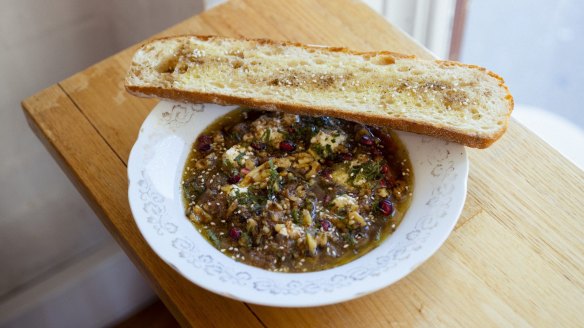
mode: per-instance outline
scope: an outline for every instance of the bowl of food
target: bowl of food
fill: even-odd
[[[134,219],[149,246],[166,262],[193,283],[221,295],[256,304],[295,307],[325,305],[356,298],[392,284],[413,271],[439,249],[453,229],[462,210],[466,194],[468,162],[464,146],[486,148],[503,135],[514,103],[501,77],[481,67],[448,61],[426,60],[385,51],[364,52],[267,40],[253,40],[206,36],[179,36],[150,41],[136,51],[124,86],[134,95],[165,99],[154,108],[144,122],[128,160],[129,198]]]
[[[251,303],[278,306],[311,306],[335,303],[364,295],[389,285],[408,274],[433,254],[445,240],[455,225],[465,201],[468,163],[464,147],[458,144],[410,133],[389,131],[329,117],[311,117],[209,104],[192,104],[160,102],[144,122],[128,163],[130,205],[137,224],[145,239],[159,256],[185,277],[202,287],[222,295]]]

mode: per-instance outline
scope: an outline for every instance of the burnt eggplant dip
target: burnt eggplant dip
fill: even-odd
[[[407,210],[412,193],[413,178],[407,152],[393,132],[335,118],[302,116],[276,112],[267,112],[241,108],[221,117],[200,134],[194,143],[183,173],[182,189],[186,207],[186,216],[209,242],[221,252],[238,261],[268,270],[282,272],[299,272],[323,270],[343,264],[355,259],[374,248],[396,229]]]

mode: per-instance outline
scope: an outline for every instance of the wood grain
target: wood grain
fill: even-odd
[[[140,328],[144,327],[153,328],[172,328],[179,327],[178,323],[161,301],[157,300],[157,301],[140,310],[129,317],[118,323],[113,327],[118,328]]]
[[[471,164],[467,200],[461,217],[452,235],[435,255],[412,274],[393,285],[369,296],[337,305],[304,309],[287,309],[242,304],[207,292],[189,283],[156,257],[141,237],[132,219],[127,202],[126,163],[140,126],[156,101],[136,98],[125,93],[122,83],[134,46],[26,100],[24,107],[32,126],[98,214],[103,222],[149,280],[161,298],[182,325],[203,326],[232,326],[307,327],[472,326],[582,326],[584,321],[579,309],[584,302],[584,228],[580,221],[584,213],[581,201],[584,197],[584,174],[532,133],[513,121],[504,137],[488,150],[468,149]],[[270,38],[320,44],[349,46],[358,50],[391,50],[431,58],[431,54],[358,1],[268,1],[234,0],[170,28],[159,35],[191,33]]]
[[[116,239],[143,274],[148,278],[155,290],[181,324],[187,326],[207,326],[210,322],[218,326],[259,327],[259,323],[245,304],[216,295],[192,284],[171,268],[157,256],[142,238],[132,218],[127,198],[128,185],[126,167],[123,162],[59,86],[53,86],[22,102],[31,126],[100,218],[108,230]],[[225,313],[238,313],[238,316],[220,315]]]

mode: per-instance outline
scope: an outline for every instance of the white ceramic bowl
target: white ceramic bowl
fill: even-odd
[[[356,260],[335,268],[317,272],[301,273],[275,273],[237,262],[213,248],[185,217],[180,182],[186,158],[197,135],[210,123],[220,116],[235,108],[210,104],[198,105],[160,102],[144,122],[137,140],[131,152],[128,165],[129,185],[129,199],[133,215],[141,233],[155,252],[172,267],[192,282],[215,293],[246,302],[271,306],[300,307],[324,305],[349,300],[383,288],[406,276],[438,250],[454,227],[461,212],[465,200],[468,171],[468,161],[464,146],[428,137],[403,132],[397,133],[408,150],[414,173],[414,190],[411,205],[398,229],[378,247]]]

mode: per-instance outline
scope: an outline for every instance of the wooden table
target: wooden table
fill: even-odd
[[[450,326],[584,326],[584,209],[584,173],[532,133],[513,121],[504,137],[488,150],[469,149],[470,171],[467,201],[462,215],[454,231],[440,251],[412,274],[393,285],[366,297],[336,305],[303,309],[286,309],[246,304],[217,296],[190,283],[157,257],[141,236],[132,218],[127,198],[126,162],[141,124],[157,101],[132,97],[124,91],[123,80],[134,46],[24,100],[23,107],[31,126],[101,219],[103,223],[150,282],[164,303],[182,325],[205,327],[211,326],[268,327],[299,326],[305,327]],[[344,45],[361,50],[391,50],[431,58],[428,52],[362,4],[355,1],[270,1],[234,0],[183,22],[160,35],[191,33],[270,38],[316,44]]]

